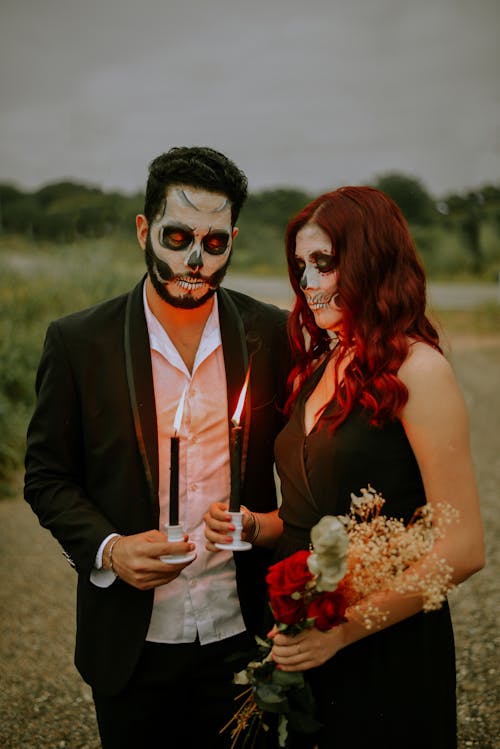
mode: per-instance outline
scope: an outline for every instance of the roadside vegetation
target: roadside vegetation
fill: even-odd
[[[134,217],[142,208],[142,195],[126,196],[71,182],[63,182],[29,193],[10,185],[0,185],[0,406],[0,496],[18,490],[15,479],[20,476],[24,451],[26,426],[34,403],[34,379],[47,325],[52,319],[126,291],[145,270],[143,255],[135,240]],[[418,248],[431,280],[496,282],[500,272],[500,186],[487,186],[476,192],[434,199],[418,180],[398,174],[388,174],[373,183],[396,200],[409,220]],[[285,271],[283,252],[283,234],[287,222],[312,196],[299,189],[278,188],[251,194],[238,222],[240,229],[232,265],[233,272],[260,275],[283,275]],[[469,311],[457,310],[439,312],[440,321],[449,331],[493,333],[500,331],[500,305],[492,304]]]

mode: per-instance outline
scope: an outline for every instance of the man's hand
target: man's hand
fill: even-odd
[[[141,590],[147,590],[171,582],[192,561],[179,564],[169,564],[161,561],[160,556],[175,554],[184,554],[195,550],[195,545],[187,540],[187,535],[182,542],[169,542],[166,535],[157,530],[152,530],[129,536],[122,536],[117,541],[113,537],[106,545],[103,555],[103,567],[109,570],[109,546],[115,541],[112,553],[113,570],[120,579]]]

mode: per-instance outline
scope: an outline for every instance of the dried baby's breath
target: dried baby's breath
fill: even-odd
[[[380,514],[386,500],[370,486],[361,491],[361,496],[351,495],[352,501],[350,513],[343,518],[349,538],[348,569],[345,580],[346,586],[352,590],[353,602],[350,612],[351,617],[362,620],[367,629],[382,626],[387,616],[371,601],[364,600],[372,594],[393,591],[406,596],[421,596],[423,603],[423,609],[427,611],[440,608],[452,583],[452,569],[445,561],[432,551],[435,541],[443,536],[445,526],[458,521],[458,512],[449,504],[439,503],[434,508],[427,504],[417,510],[412,519],[406,526],[401,519],[390,518]]]

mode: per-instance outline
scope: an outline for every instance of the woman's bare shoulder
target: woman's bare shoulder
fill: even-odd
[[[398,377],[406,386],[408,390],[408,400],[402,412],[403,418],[421,421],[423,419],[433,423],[440,419],[445,419],[447,413],[453,419],[465,414],[465,405],[461,389],[451,365],[443,354],[427,344],[420,342],[414,342],[410,347],[409,353],[399,370]]]
[[[420,381],[422,378],[436,380],[445,380],[454,379],[452,367],[444,355],[438,350],[426,343],[419,341],[411,341],[407,357],[401,366],[398,373],[398,377],[408,386],[413,383]]]

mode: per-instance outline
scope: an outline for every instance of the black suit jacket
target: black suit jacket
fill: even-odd
[[[100,542],[110,533],[133,534],[159,527],[157,428],[149,342],[140,282],[130,293],[56,321],[49,326],[36,381],[37,403],[28,431],[26,462],[25,496],[44,527],[48,527],[78,571],[76,665],[84,679],[99,691],[114,694],[126,684],[141,652],[151,616],[154,591],[140,591],[119,580],[102,590],[88,580]],[[228,425],[244,380],[249,356],[252,360],[250,387],[250,407],[245,424],[242,503],[258,512],[276,509],[276,497],[273,473],[273,442],[283,423],[282,408],[289,360],[285,311],[222,288],[218,292],[220,322],[228,391]],[[270,557],[266,550],[255,548],[248,552],[235,554],[238,591],[245,624],[250,632],[258,632],[264,608],[266,572]]]

